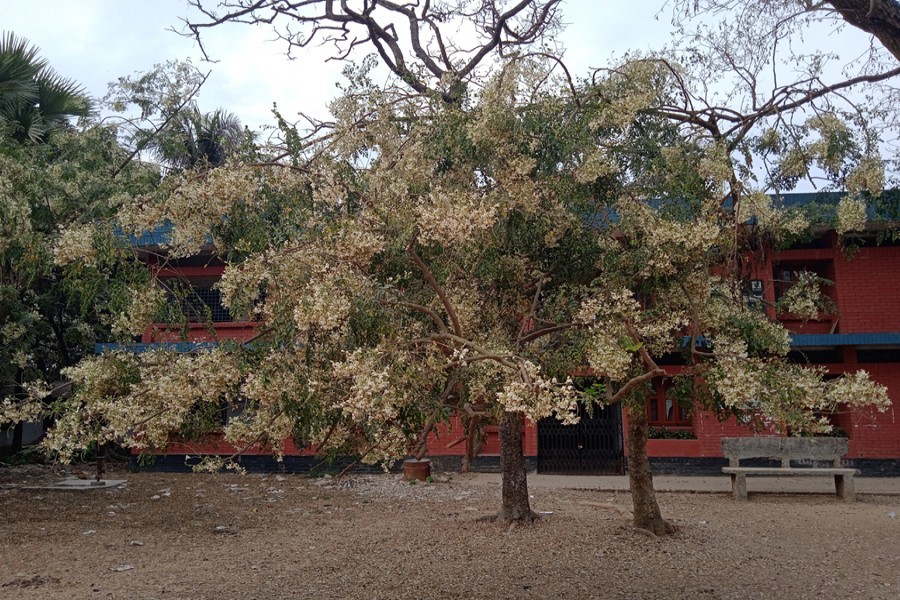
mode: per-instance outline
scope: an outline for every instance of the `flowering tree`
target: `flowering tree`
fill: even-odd
[[[212,236],[216,246],[233,259],[220,285],[226,303],[235,311],[256,313],[261,335],[248,346],[227,345],[186,355],[113,353],[91,359],[68,371],[77,389],[49,442],[65,457],[87,440],[118,440],[139,449],[165,446],[173,432],[216,428],[222,401],[233,407],[223,435],[239,449],[266,444],[279,454],[288,436],[326,451],[358,453],[366,462],[383,462],[423,450],[425,435],[450,412],[501,420],[504,520],[531,520],[522,454],[520,418],[575,420],[578,395],[567,374],[586,364],[603,379],[601,398],[630,407],[629,456],[637,526],[659,533],[671,532],[655,501],[646,454],[646,385],[668,372],[656,362],[665,353],[687,349],[691,390],[714,407],[773,418],[795,430],[821,428],[814,411],[838,403],[886,405],[885,391],[859,374],[825,385],[818,372],[785,363],[789,340],[783,328],[745,301],[741,271],[731,267],[759,229],[736,227],[745,217],[721,204],[731,162],[716,149],[686,137],[678,124],[654,112],[665,89],[656,64],[638,60],[577,95],[539,92],[548,72],[541,63],[513,62],[488,84],[477,104],[467,111],[423,96],[361,84],[334,104],[336,129],[316,143],[301,142],[290,163],[252,167],[240,164],[169,178],[163,195],[142,197],[119,213],[121,226],[136,232],[168,219],[173,225],[170,255],[191,255]],[[139,331],[155,296],[152,288],[138,295],[128,322]],[[817,289],[813,286],[789,308],[796,313]]]
[[[620,247],[602,289],[623,289],[620,306],[611,317],[598,312],[607,331],[591,340],[600,347],[587,353],[593,367],[608,378],[608,389],[626,389],[637,380],[666,374],[653,359],[678,346],[678,334],[690,340],[682,346],[689,365],[675,387],[697,402],[724,412],[769,419],[783,431],[822,431],[830,427],[813,416],[838,404],[888,406],[885,388],[871,383],[864,371],[826,384],[820,371],[785,362],[789,341],[787,333],[757,301],[747,301],[746,281],[753,271],[753,260],[804,235],[822,217],[778,208],[777,197],[802,181],[846,191],[832,224],[840,234],[866,227],[866,204],[878,204],[886,179],[880,134],[892,126],[896,113],[880,104],[893,96],[887,85],[900,73],[893,64],[871,60],[861,74],[828,82],[825,67],[831,57],[821,52],[799,56],[781,53],[801,24],[783,19],[787,3],[759,2],[760,11],[745,11],[736,3],[708,3],[733,7],[738,24],[682,21],[673,47],[662,53],[631,57],[620,66],[599,71],[594,91],[613,120],[611,132],[632,132],[650,152],[644,172],[612,159],[608,141],[597,163],[622,178],[635,198],[615,207]],[[637,525],[660,534],[671,531],[655,502],[646,451],[647,421],[642,396],[636,395],[629,415],[629,470]],[[810,276],[790,291],[774,309],[813,318],[823,305],[818,278]],[[660,119],[677,130],[677,138],[658,137],[647,145],[649,125]],[[785,82],[774,64],[788,59],[800,75]],[[657,197],[659,209],[651,209],[644,200]]]
[[[245,257],[228,268],[219,287],[231,309],[258,314],[262,336],[246,348],[227,347],[188,356],[113,354],[92,359],[69,371],[78,390],[51,441],[66,456],[88,421],[92,439],[121,439],[139,449],[162,445],[207,405],[241,401],[241,414],[225,424],[225,437],[237,445],[269,444],[277,453],[290,435],[302,443],[359,453],[368,462],[389,461],[410,451],[423,451],[425,435],[452,410],[472,419],[500,416],[503,434],[504,519],[531,519],[521,447],[521,414],[536,419],[553,414],[569,421],[575,418],[576,394],[552,348],[543,341],[571,326],[553,321],[575,307],[565,296],[592,277],[594,241],[572,205],[587,195],[586,188],[568,197],[569,179],[547,159],[537,160],[547,141],[532,149],[537,127],[547,126],[548,116],[530,120],[517,114],[519,74],[511,68],[490,85],[477,109],[470,113],[396,90],[349,94],[335,105],[337,128],[321,145],[305,148],[310,158],[300,167],[231,165],[200,176],[173,177],[169,195],[157,201],[146,196],[119,215],[124,228],[137,231],[167,219],[173,224],[171,255],[193,254],[211,232],[218,249],[245,248]],[[274,215],[263,244],[246,253],[250,227],[243,213]],[[135,308],[146,316],[147,294]]]
[[[155,193],[160,179],[159,167],[136,160],[138,153],[161,134],[190,102],[205,78],[187,63],[170,63],[136,80],[122,78],[107,99],[107,107],[121,113],[131,104],[139,106],[140,114],[120,119],[108,117],[101,122],[85,119],[76,128],[63,119],[67,115],[87,116],[89,102],[72,82],[36,80],[35,89],[49,86],[48,94],[67,90],[69,100],[46,103],[61,110],[37,119],[35,140],[0,127],[0,152],[0,388],[5,422],[16,424],[16,441],[21,439],[21,422],[46,416],[50,401],[29,404],[22,399],[54,389],[57,395],[67,388],[60,380],[62,371],[92,354],[97,340],[133,340],[131,318],[144,322],[158,307],[147,299],[163,299],[161,290],[148,287],[150,273],[115,227],[115,216],[123,204],[131,205],[135,197]],[[36,51],[10,34],[3,39],[29,58],[26,76],[53,75],[46,64],[36,58]],[[82,106],[83,112],[61,109]],[[14,68],[18,61],[6,60]]]
[[[428,431],[454,410],[474,425],[483,417],[501,421],[502,520],[531,520],[520,435],[522,418],[575,420],[578,395],[567,375],[587,364],[601,380],[600,399],[629,406],[629,464],[636,526],[661,534],[672,532],[655,499],[647,456],[646,390],[652,379],[669,375],[659,357],[683,350],[687,365],[682,387],[710,407],[773,420],[796,431],[826,428],[814,413],[837,403],[887,405],[885,390],[859,373],[825,384],[819,372],[786,363],[789,335],[744,297],[745,259],[754,250],[800,233],[811,222],[772,207],[748,162],[769,150],[787,188],[817,160],[847,188],[855,180],[860,194],[873,191],[878,180],[863,163],[856,129],[823,112],[801,132],[784,116],[831,93],[775,89],[773,109],[754,109],[746,114],[700,99],[693,86],[725,58],[712,54],[689,69],[670,57],[633,57],[579,85],[554,83],[551,62],[519,56],[484,82],[482,94],[451,102],[442,94],[373,86],[363,70],[350,71],[351,85],[332,107],[334,124],[308,136],[284,124],[284,145],[267,160],[170,175],[157,194],[142,194],[117,214],[121,227],[135,233],[167,220],[172,226],[169,256],[190,256],[211,239],[229,263],[219,288],[231,310],[258,315],[260,336],[248,345],[227,344],[185,355],[109,353],[68,370],[76,388],[48,442],[65,457],[89,441],[117,440],[140,450],[166,445],[173,433],[220,428],[238,450],[262,444],[281,454],[285,438],[378,463],[423,450]],[[121,322],[138,332],[161,299],[154,286],[136,292]],[[809,284],[788,296],[786,310],[808,314],[816,307],[818,286]],[[858,228],[858,203],[841,212]],[[218,417],[224,402],[232,415],[222,427]],[[774,144],[781,132],[790,132],[788,144]]]

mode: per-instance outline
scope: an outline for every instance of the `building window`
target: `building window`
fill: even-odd
[[[653,380],[653,391],[648,400],[648,413],[650,425],[662,427],[691,427],[690,412],[689,408],[684,406],[676,397],[671,384],[671,380],[658,378]]]
[[[238,320],[221,304],[221,292],[213,286],[218,277],[192,280],[160,279],[169,297],[170,306],[179,312],[178,316],[169,315],[177,320],[183,319],[187,323],[229,322]]]
[[[777,301],[806,273],[810,273],[829,282],[834,282],[834,269],[831,261],[815,261],[813,262],[784,262],[775,264],[773,278],[774,282],[775,300]],[[819,287],[822,295],[833,300],[833,285],[824,283]]]

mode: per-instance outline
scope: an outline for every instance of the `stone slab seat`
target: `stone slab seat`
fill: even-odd
[[[746,477],[750,475],[763,476],[834,476],[836,494],[843,500],[849,502],[855,501],[855,489],[854,476],[860,474],[857,469],[841,467],[841,459],[849,450],[849,441],[845,438],[815,438],[748,437],[744,438],[723,438],[721,442],[723,454],[729,461],[729,466],[723,467],[723,473],[730,475],[734,500],[747,501]],[[740,467],[740,460],[754,458],[780,460],[782,467]],[[800,461],[831,461],[832,467],[791,467],[791,460]]]

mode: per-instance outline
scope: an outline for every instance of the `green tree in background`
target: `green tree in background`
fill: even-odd
[[[70,116],[88,117],[90,102],[77,83],[58,77],[27,41],[8,33],[0,41],[0,243],[0,396],[12,407],[37,382],[57,382],[61,371],[92,353],[96,341],[109,339],[112,323],[110,308],[128,302],[130,285],[147,276],[144,268],[133,260],[131,249],[117,240],[111,227],[96,230],[130,195],[152,191],[160,178],[157,169],[130,160],[128,151],[120,146],[116,127],[91,122],[80,128],[68,124]],[[82,256],[81,260],[61,267],[65,248],[95,244],[106,251]],[[63,229],[68,230],[68,246],[57,247]],[[17,425],[14,446],[21,445],[21,425]]]

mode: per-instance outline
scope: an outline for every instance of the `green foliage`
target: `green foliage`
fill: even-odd
[[[664,427],[650,427],[648,431],[648,439],[661,439],[684,440],[692,440],[696,438],[692,429],[675,429]]]
[[[125,116],[120,132],[123,144],[137,150],[146,150],[166,166],[178,171],[221,166],[230,158],[254,159],[257,151],[253,133],[242,126],[237,116],[221,108],[208,112],[202,112],[197,105],[196,96],[208,76],[203,74],[189,61],[173,61],[156,65],[148,72],[120,78],[109,86],[109,91],[103,101],[106,107]]]
[[[0,135],[10,138],[19,143],[41,143],[46,141],[53,130],[65,130],[69,125],[69,119],[73,117],[88,117],[91,113],[90,103],[81,86],[56,74],[45,60],[39,57],[39,50],[23,38],[16,37],[13,32],[5,32],[0,37]]]
[[[131,250],[107,223],[125,201],[156,186],[159,174],[137,163],[127,165],[114,175],[126,162],[127,154],[118,144],[115,129],[95,124],[82,130],[59,130],[40,144],[22,144],[8,137],[0,141],[0,337],[0,396],[17,395],[29,381],[58,381],[62,369],[93,353],[94,343],[111,338],[110,329],[114,314],[127,305],[131,289],[148,279],[147,269],[133,258]],[[79,261],[61,261],[66,251],[58,246],[62,232],[69,228],[76,229],[91,251]]]

